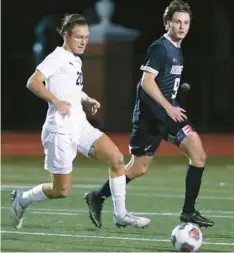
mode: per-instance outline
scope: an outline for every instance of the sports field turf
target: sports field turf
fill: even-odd
[[[117,229],[113,224],[112,200],[108,199],[104,205],[103,220],[103,228],[99,229],[94,227],[87,215],[87,207],[83,200],[84,193],[89,190],[98,188],[106,179],[107,171],[102,165],[81,157],[77,159],[74,165],[73,186],[70,196],[66,199],[35,203],[28,208],[25,217],[25,226],[19,231],[14,230],[9,219],[10,205],[10,192],[16,185],[24,189],[50,180],[49,174],[43,170],[43,158],[31,158],[23,157],[19,158],[2,158],[1,225],[2,234],[1,243],[2,251],[57,251],[61,252],[68,251],[117,251],[121,252],[126,251],[130,252],[143,251],[173,251],[170,241],[170,234],[173,227],[178,224],[178,216],[183,202],[184,184],[184,176],[187,162],[185,158],[159,158],[155,159],[148,174],[130,183],[127,188],[127,202],[128,210],[152,218],[151,227],[140,230],[133,228]],[[197,207],[204,214],[216,221],[216,226],[211,229],[203,229],[204,243],[200,251],[211,251],[215,252],[224,251],[234,252],[234,158],[210,158],[204,176],[203,185]]]

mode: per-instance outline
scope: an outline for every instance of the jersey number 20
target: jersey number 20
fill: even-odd
[[[176,98],[178,90],[180,83],[180,78],[176,78],[174,82],[174,84],[172,96],[171,98],[174,99]]]
[[[83,85],[83,76],[82,72],[77,72],[77,76],[76,85]]]

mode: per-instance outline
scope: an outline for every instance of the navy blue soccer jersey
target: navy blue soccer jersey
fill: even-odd
[[[149,72],[155,74],[156,76],[155,80],[159,88],[164,96],[170,103],[174,104],[176,99],[177,93],[180,83],[181,76],[183,68],[183,57],[181,51],[181,49],[177,47],[170,41],[164,36],[163,36],[152,43],[147,52],[144,62],[141,67],[141,70]],[[148,115],[152,115],[159,119],[165,118],[166,114],[165,110],[143,90],[142,86],[139,84],[137,88],[137,93],[136,100],[133,117],[133,121],[138,120],[141,116],[145,118]]]

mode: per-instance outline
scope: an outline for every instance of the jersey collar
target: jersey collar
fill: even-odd
[[[172,41],[170,37],[166,34],[162,35],[173,44],[176,48],[180,48],[180,47],[176,42]]]

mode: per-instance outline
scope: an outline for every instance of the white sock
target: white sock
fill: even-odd
[[[19,201],[22,206],[24,207],[31,203],[32,202],[36,202],[41,201],[49,199],[48,198],[44,193],[42,189],[44,184],[40,184],[29,190],[24,192],[23,191]]]
[[[126,210],[125,200],[126,190],[126,176],[124,175],[122,176],[121,176],[113,178],[110,177],[109,180],[109,184],[112,196],[113,203],[114,207],[114,212],[117,217],[124,217],[127,211]]]

